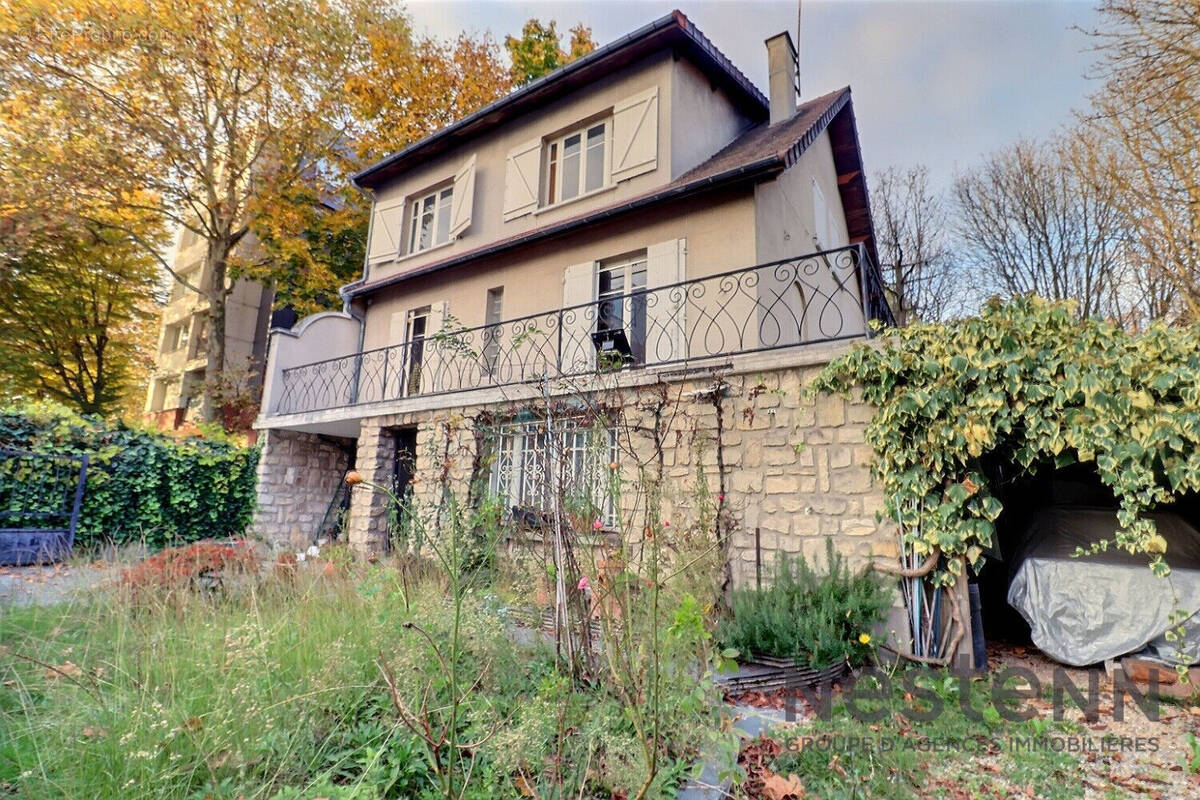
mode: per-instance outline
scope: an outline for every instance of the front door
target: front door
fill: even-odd
[[[408,544],[406,538],[412,529],[412,508],[413,480],[416,474],[417,428],[401,428],[394,431],[394,450],[391,489],[398,502],[397,506],[391,510],[391,529],[393,534],[387,544],[390,549],[393,538],[399,538],[403,544]]]

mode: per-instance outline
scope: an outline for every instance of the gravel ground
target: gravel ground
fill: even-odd
[[[6,606],[51,605],[67,601],[77,594],[114,581],[119,576],[122,565],[104,561],[87,562],[76,561],[45,566],[0,567],[0,609]]]
[[[1051,720],[1054,716],[1053,687],[1056,668],[1060,682],[1067,680],[1087,696],[1090,672],[1098,673],[1099,715],[1091,720],[1068,699],[1062,717],[1081,726],[1081,731],[1072,737],[1085,742],[1091,751],[1077,754],[1083,768],[1085,797],[1091,800],[1132,797],[1166,800],[1170,798],[1200,798],[1200,775],[1189,770],[1189,763],[1200,754],[1200,669],[1192,668],[1192,684],[1165,687],[1156,720],[1148,718],[1130,697],[1125,699],[1121,721],[1115,718],[1112,678],[1102,669],[1092,670],[1062,666],[1032,647],[989,644],[989,668],[994,678],[1005,667],[1019,667],[1034,673],[1040,689],[1040,696],[1024,702],[1041,717]],[[761,714],[781,714],[784,702],[781,692],[751,692],[738,696],[739,702],[756,706]],[[995,758],[980,755],[973,763],[975,770],[1001,778]],[[948,765],[939,786],[955,786],[955,771],[961,767]],[[804,711],[796,723],[802,729],[808,723]],[[1011,688],[1019,688],[1015,681],[1006,684]],[[1193,753],[1191,742],[1196,741],[1197,753]]]
[[[1189,735],[1200,737],[1200,710],[1195,691],[1182,690],[1181,686],[1167,687],[1173,696],[1161,704],[1157,721],[1149,719],[1132,700],[1125,700],[1122,721],[1114,719],[1112,680],[1102,672],[1099,681],[1099,718],[1089,722],[1082,711],[1069,704],[1063,718],[1081,724],[1093,742],[1110,741],[1126,742],[1127,748],[1116,747],[1112,752],[1090,752],[1081,756],[1090,780],[1086,781],[1087,797],[1136,796],[1155,798],[1200,797],[1200,777],[1185,768],[1192,756]],[[1053,716],[1050,689],[1056,668],[1086,695],[1089,670],[1063,666],[1049,659],[1034,647],[989,645],[989,665],[993,671],[1009,666],[1029,669],[1037,676],[1042,688],[1043,701],[1031,703],[1044,718]]]

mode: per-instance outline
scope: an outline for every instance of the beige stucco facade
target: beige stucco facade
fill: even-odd
[[[754,264],[755,212],[752,192],[748,190],[695,203],[678,203],[635,218],[598,225],[562,241],[549,242],[515,252],[481,260],[458,269],[414,280],[396,289],[379,293],[368,310],[364,348],[369,349],[399,343],[390,338],[392,314],[444,301],[450,314],[465,327],[484,325],[487,290],[497,287],[505,288],[504,318],[514,319],[562,307],[564,270],[568,265],[613,258],[666,241],[686,239],[686,275],[692,279]]]
[[[453,179],[460,166],[473,156],[476,165],[471,224],[464,234],[447,244],[414,255],[401,253],[397,258],[383,258],[367,265],[367,277],[370,281],[413,270],[489,242],[516,235],[640,195],[674,179],[713,154],[753,123],[738,113],[720,89],[716,89],[687,62],[674,60],[669,53],[662,53],[628,66],[607,78],[501,128],[485,138],[466,143],[417,167],[376,194],[377,205],[386,207]],[[656,168],[624,181],[613,182],[597,192],[508,219],[504,209],[507,156],[523,142],[544,138],[611,115],[616,103],[648,92],[656,93],[654,105]],[[403,237],[410,233],[406,217]]]

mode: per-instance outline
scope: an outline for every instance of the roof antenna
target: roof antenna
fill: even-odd
[[[798,99],[802,98],[800,67],[800,52],[802,44],[802,8],[803,0],[797,0],[797,33],[795,43],[796,52],[795,79],[795,88]]]

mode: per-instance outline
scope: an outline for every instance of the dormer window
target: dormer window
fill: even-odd
[[[609,182],[609,122],[605,120],[570,132],[548,142],[546,149],[546,205],[569,200],[605,187]]]
[[[412,202],[410,214],[409,245],[407,251],[410,255],[448,242],[450,238],[453,192],[453,186],[448,186],[417,197]]]

